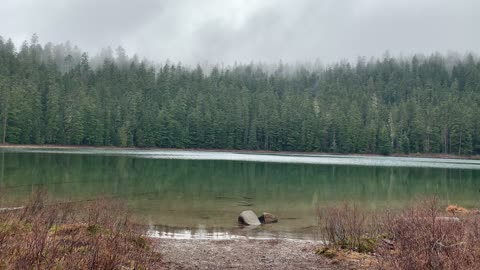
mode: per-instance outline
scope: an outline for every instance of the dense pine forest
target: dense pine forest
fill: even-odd
[[[87,54],[68,44],[40,44],[35,36],[17,49],[11,40],[0,39],[0,142],[15,144],[65,144],[70,145],[247,149],[293,151],[311,151],[345,153],[446,153],[462,155],[480,154],[480,62],[472,55],[453,58],[438,54],[405,58],[385,56],[380,59],[359,59],[356,63],[342,62],[324,67],[298,66],[294,68],[285,64],[270,68],[257,64],[242,64],[205,68],[166,63],[158,66],[134,57],[128,57],[123,49],[103,50],[100,56],[90,59]]]

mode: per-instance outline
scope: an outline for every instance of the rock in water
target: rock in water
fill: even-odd
[[[278,217],[270,213],[265,212],[258,218],[262,224],[278,223]]]
[[[238,218],[238,222],[242,224],[251,225],[259,225],[261,224],[258,218],[254,212],[250,210],[246,210],[246,211],[241,212]]]

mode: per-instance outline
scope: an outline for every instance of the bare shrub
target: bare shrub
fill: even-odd
[[[478,269],[480,265],[480,220],[478,216],[467,216],[460,218],[442,216],[439,201],[434,197],[421,202],[418,206],[407,209],[396,215],[389,216],[383,224],[385,230],[394,242],[394,250],[379,249],[379,262],[383,269],[390,269],[420,270],[427,269]]]
[[[373,266],[378,269],[429,270],[480,269],[480,217],[475,210],[454,211],[456,216],[446,216],[446,212],[453,214],[450,206],[445,213],[437,198],[429,198],[422,201],[416,206],[400,210],[394,210],[390,209],[372,214],[354,204],[346,203],[339,207],[328,207],[317,210],[319,227],[325,242],[324,247],[318,249],[317,253],[329,257],[336,256],[338,250],[343,249],[364,252],[371,252],[371,258],[377,262]]]
[[[133,224],[129,221],[125,205],[120,201],[101,199],[90,202],[85,205],[75,205],[67,203],[46,203],[46,193],[41,191],[33,193],[29,202],[23,209],[0,212],[0,269],[158,269],[161,265],[160,255],[149,248],[150,243]]]
[[[339,207],[318,208],[317,214],[320,231],[326,245],[336,247],[353,250],[361,252],[369,252],[373,251],[377,243],[378,234],[374,216],[363,209],[359,208],[356,204],[345,203]]]

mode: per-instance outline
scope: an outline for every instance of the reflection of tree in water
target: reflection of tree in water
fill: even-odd
[[[1,159],[0,168],[1,166],[0,173],[0,180],[2,184],[5,180],[4,179],[5,161],[5,154],[2,150],[0,153],[1,155]]]
[[[245,206],[271,210],[294,209],[300,211],[310,211],[312,207],[312,200],[319,204],[350,200],[357,201],[371,207],[377,207],[388,204],[397,205],[419,196],[435,194],[446,200],[468,206],[476,202],[478,195],[475,181],[478,177],[479,172],[475,170],[356,166],[334,165],[287,164],[235,161],[177,160],[149,159],[121,156],[2,152],[1,162],[1,186],[17,187],[17,191],[8,194],[9,199],[27,194],[33,186],[43,185],[56,197],[68,199],[90,198],[102,194],[110,196],[123,196],[128,197],[132,206],[144,209],[153,208],[195,210],[201,211],[212,209],[219,211],[231,211]]]

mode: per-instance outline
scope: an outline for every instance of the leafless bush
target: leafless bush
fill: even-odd
[[[397,215],[392,215],[385,219],[384,228],[391,238],[394,244],[393,250],[383,248],[379,249],[379,261],[382,268],[387,269],[421,270],[426,269],[480,269],[480,216],[445,217],[442,213],[439,202],[435,197],[424,201],[417,206],[406,210]]]
[[[81,206],[65,203],[49,203],[45,201],[46,196],[44,192],[36,192],[32,196],[28,204],[22,209],[0,212],[0,269],[156,269],[161,266],[160,255],[149,249],[149,240],[143,237],[128,219],[126,208],[121,202],[103,199],[93,201]]]
[[[378,236],[378,232],[373,214],[362,209],[356,204],[345,203],[339,207],[318,208],[317,215],[321,233],[324,238],[324,242],[328,245],[362,252],[369,252],[374,250],[376,243],[376,239]]]
[[[377,263],[375,264],[378,269],[424,270],[437,269],[442,270],[465,269],[480,269],[480,216],[477,211],[455,211],[455,216],[447,216],[447,211],[443,211],[437,198],[430,198],[422,201],[416,206],[401,210],[388,210],[372,214],[360,208],[356,205],[346,203],[339,207],[328,207],[318,210],[319,226],[327,247],[320,249],[320,254],[331,252],[328,247],[340,248],[362,252],[371,251]]]

